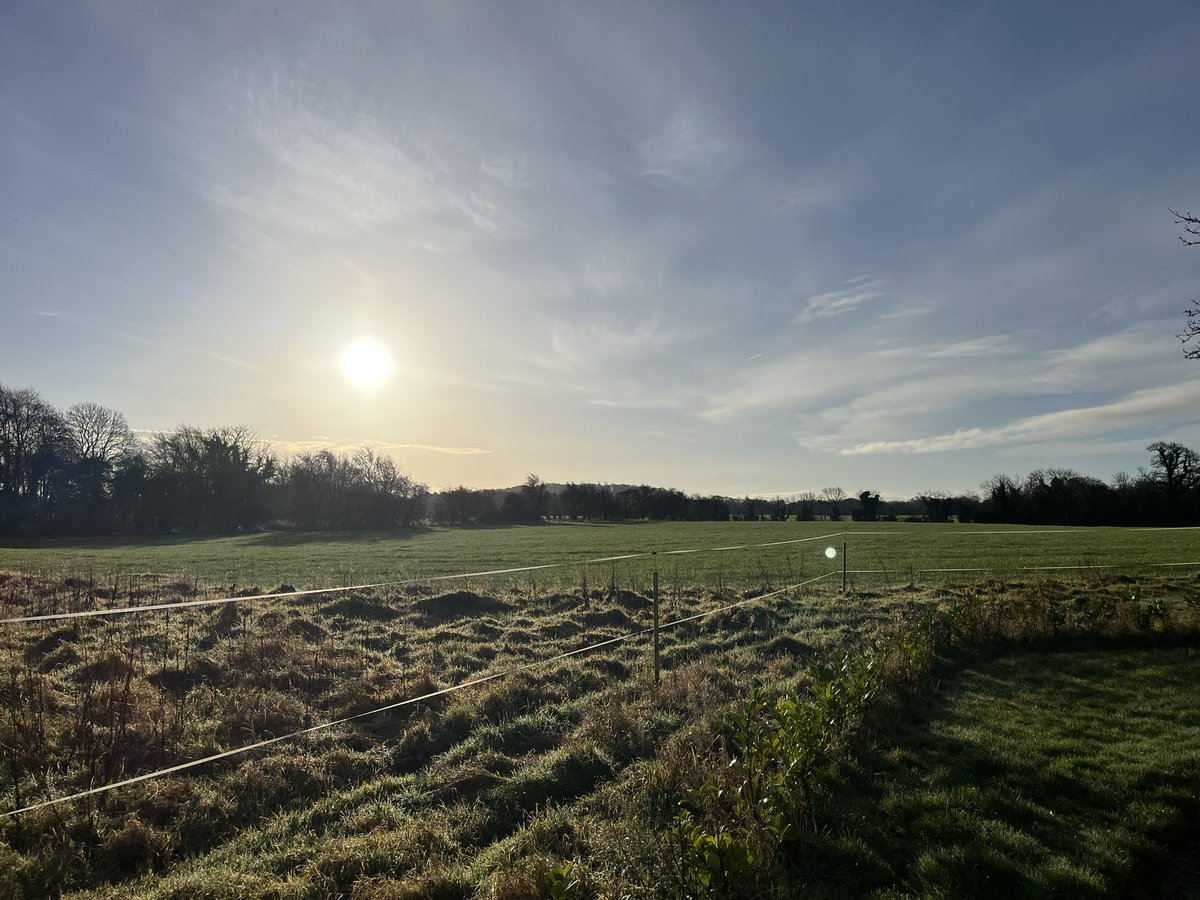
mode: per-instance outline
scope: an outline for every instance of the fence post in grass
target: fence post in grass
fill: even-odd
[[[844,540],[843,544],[842,563],[842,590],[843,594],[847,592],[847,544]]]
[[[653,653],[654,683],[658,684],[660,680],[660,647],[659,638],[660,616],[659,591],[659,574],[656,568],[652,576],[653,633]]]

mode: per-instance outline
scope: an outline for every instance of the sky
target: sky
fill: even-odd
[[[12,2],[0,31],[0,384],[34,388],[59,408],[90,400],[122,411],[137,431],[247,424],[285,453],[372,444],[430,487],[515,485],[534,472],[547,481],[644,482],[704,493],[775,495],[834,486],[904,498],[929,490],[970,491],[991,475],[1065,466],[1102,478],[1148,464],[1147,443],[1170,439],[1200,448],[1200,362],[1182,356],[1183,309],[1200,293],[1200,248],[1183,247],[1169,207],[1200,212],[1200,132],[1194,59],[1200,40],[1200,8],[1193,1],[956,3],[460,2]],[[365,337],[384,347],[393,365],[379,385],[362,386],[342,371],[345,347]]]

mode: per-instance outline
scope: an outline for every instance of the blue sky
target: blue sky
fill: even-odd
[[[430,485],[508,486],[534,471],[547,480],[643,481],[705,492],[775,494],[833,485],[903,497],[928,489],[968,490],[993,473],[1063,465],[1102,477],[1146,463],[1145,444],[1162,438],[1200,447],[1200,365],[1181,356],[1182,309],[1200,292],[1200,249],[1183,248],[1167,206],[1200,211],[1200,125],[1195,99],[1200,7],[1185,1],[1137,3],[205,3],[12,3],[0,39],[0,384],[35,387],[60,407],[88,399],[122,410],[137,430],[247,423],[285,450],[373,442]],[[338,364],[344,346],[365,335],[382,343],[395,361],[390,377],[370,390],[346,380]]]

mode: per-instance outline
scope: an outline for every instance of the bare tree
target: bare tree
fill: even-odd
[[[134,445],[134,437],[123,414],[95,403],[86,402],[74,405],[67,412],[66,419],[75,451],[80,459],[92,461],[105,466],[112,465]]]
[[[1200,359],[1200,300],[1193,299],[1191,308],[1183,310],[1186,318],[1184,331],[1177,336],[1185,346],[1184,352],[1187,359]],[[1170,208],[1170,213],[1176,217],[1176,223],[1183,226],[1184,233],[1178,237],[1184,245],[1193,246],[1200,245],[1200,218],[1190,213],[1182,213]],[[1194,340],[1196,344],[1190,347],[1185,345]]]
[[[1119,471],[1111,477],[1111,486],[1114,491],[1122,491],[1131,489],[1136,483],[1135,479],[1127,471]]]
[[[830,519],[836,521],[840,519],[840,504],[847,499],[848,496],[844,489],[838,486],[829,487],[823,488],[820,494],[820,499],[827,504],[829,511],[829,515]]]
[[[1200,459],[1194,451],[1179,443],[1159,441],[1149,444],[1146,449],[1154,455],[1151,462],[1150,477],[1165,488],[1168,494],[1175,495],[1192,486],[1200,473]]]
[[[67,492],[71,455],[70,439],[65,421],[60,413],[46,402],[32,389],[9,389],[0,384],[0,528],[15,523],[19,519],[36,524],[52,520],[59,503]]]
[[[545,515],[548,496],[548,490],[544,482],[535,474],[530,474],[525,480],[521,488],[522,493],[527,503],[530,515],[535,519],[539,520]]]

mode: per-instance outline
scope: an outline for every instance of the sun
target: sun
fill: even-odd
[[[382,382],[391,370],[391,359],[385,347],[374,339],[362,338],[349,345],[342,354],[341,361],[343,372],[350,381],[362,387],[373,387]]]

